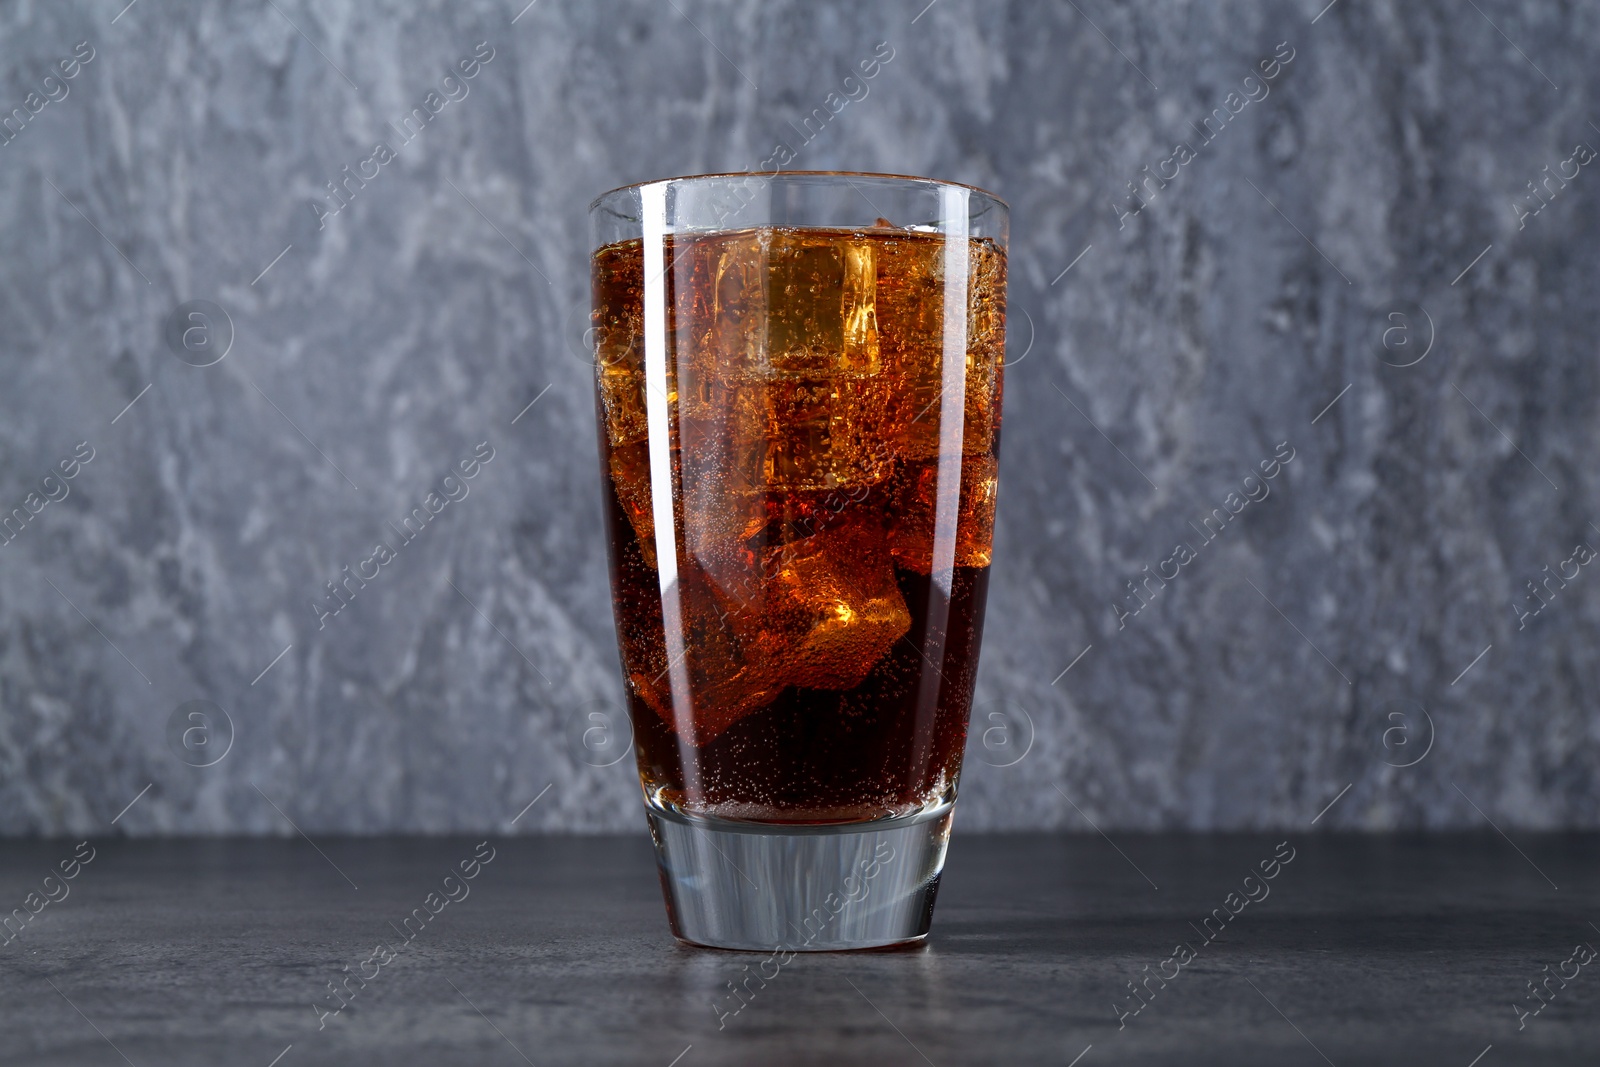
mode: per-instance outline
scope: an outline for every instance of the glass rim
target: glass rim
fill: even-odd
[[[588,212],[593,213],[601,203],[616,194],[650,186],[663,185],[705,179],[726,179],[743,178],[774,179],[786,177],[824,177],[880,179],[965,189],[976,192],[996,202],[1009,213],[1012,206],[1005,199],[992,191],[973,184],[906,174],[878,172],[836,170],[781,170],[774,172],[742,171],[701,173],[675,176],[629,183],[612,188],[595,197],[588,206]]]

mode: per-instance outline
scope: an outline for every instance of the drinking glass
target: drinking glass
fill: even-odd
[[[925,938],[946,853],[975,677],[990,564],[1000,435],[1008,207],[994,195],[970,186],[911,177],[829,171],[696,176],[644,183],[608,192],[591,205],[596,395],[614,613],[644,796],[673,934],[683,941],[717,948],[793,951],[877,947]]]

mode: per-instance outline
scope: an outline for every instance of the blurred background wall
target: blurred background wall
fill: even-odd
[[[1011,340],[995,572],[960,823],[965,828],[1482,827],[1600,826],[1600,583],[1578,546],[1597,545],[1597,212],[1595,66],[1600,8],[1543,2],[892,2],[249,0],[9,0],[0,10],[0,505],[15,518],[0,545],[0,834],[612,830],[643,827],[624,725],[603,554],[586,327],[587,203],[606,188],[652,177],[753,167],[786,142],[796,168],[911,172],[984,185],[1012,203]],[[480,474],[337,616],[312,606],[476,449]],[[835,113],[827,101],[862,60],[888,53],[875,78]],[[177,342],[199,322],[211,357]],[[820,107],[830,120],[807,142],[802,120]]]

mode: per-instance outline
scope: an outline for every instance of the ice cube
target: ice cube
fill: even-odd
[[[687,743],[697,746],[708,744],[734,723],[774,701],[784,686],[776,676],[775,664],[760,651],[761,629],[754,611],[728,611],[691,564],[680,571],[678,602],[682,618],[684,655],[681,670],[688,683],[689,708],[681,707],[674,701],[671,686],[673,671],[659,642],[646,657],[628,660],[632,687],[652,710]]]
[[[634,373],[623,364],[618,364],[613,367],[600,369],[598,377],[602,409],[609,442],[614,449],[646,440],[648,427],[645,376],[641,373]]]
[[[955,486],[939,486],[937,461],[909,464],[897,475],[898,490],[889,535],[890,549],[897,565],[922,574],[931,574],[934,556],[935,526],[941,495],[957,491]],[[956,514],[954,567],[982,567],[990,565],[997,486],[997,460],[990,454],[963,457]]]
[[[642,441],[612,449],[609,463],[611,480],[619,502],[635,533],[645,562],[654,570],[657,566],[651,486],[650,458],[648,444]]]
[[[992,452],[999,424],[1000,370],[1003,361],[1005,260],[991,242],[972,240],[969,246],[968,305],[964,396],[946,398],[944,372],[944,237],[910,236],[882,243],[878,256],[877,312],[883,364],[896,386],[885,410],[885,431],[903,458],[913,461],[931,460],[939,455],[947,402],[964,404],[962,436],[964,453]]]
[[[759,647],[787,684],[812,688],[845,689],[857,686],[910,627],[909,610],[898,587],[883,530],[873,515],[855,514],[811,536],[767,549],[763,572],[771,576],[765,584]]]
[[[643,369],[643,288],[642,261],[637,244],[624,244],[601,250],[595,255],[592,268],[594,349],[597,376],[609,440],[614,447],[644,439],[646,430]]]
[[[969,455],[995,452],[1000,428],[1001,395],[1004,353],[1004,326],[1006,310],[1006,262],[1003,254],[990,242],[973,240],[968,301],[968,331],[965,408],[963,430],[963,452]]]
[[[889,384],[882,375],[841,374],[832,376],[786,377],[739,384],[730,405],[729,445],[730,462],[739,475],[767,492],[799,492],[849,487],[881,481],[888,476],[893,453],[881,434],[883,411],[890,395]]]
[[[709,276],[710,301],[703,311],[708,343],[704,347],[711,360],[706,361],[706,370],[725,381],[761,372],[766,361],[769,290],[768,251],[772,235],[770,229],[701,239],[702,270]]]
[[[753,388],[717,381],[708,383],[702,405],[684,405],[679,424],[680,495],[682,503],[682,540],[686,551],[715,584],[721,584],[729,573],[752,567],[753,559],[742,545],[765,524],[765,488],[760,471],[761,428],[752,424]]]
[[[880,368],[878,328],[875,303],[878,275],[874,245],[868,239],[842,240],[840,234],[771,228],[696,239],[690,261],[678,261],[680,338],[705,336],[720,373],[762,378],[788,376],[811,377],[840,373],[877,373]],[[685,317],[695,323],[686,331],[680,327]],[[703,291],[711,296],[704,304],[695,294]]]
[[[842,307],[842,343],[836,369],[850,373],[878,374],[881,370],[881,354],[876,314],[877,265],[875,245],[866,241],[854,241],[844,245],[844,269]]]

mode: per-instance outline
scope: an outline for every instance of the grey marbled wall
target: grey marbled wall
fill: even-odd
[[[881,41],[894,58],[792,165],[917,173],[983,184],[1013,204],[1011,367],[990,620],[960,819],[962,827],[1307,827],[1351,827],[1600,826],[1600,585],[1573,546],[1600,543],[1596,487],[1597,172],[1577,145],[1600,146],[1594,79],[1600,8],[1529,0],[1250,3],[800,2],[181,0],[13,0],[0,6],[0,113],[14,113],[0,155],[0,506],[40,506],[0,549],[0,833],[293,833],[640,828],[638,788],[595,724],[620,694],[602,551],[589,376],[583,353],[587,202],[622,182],[755,165]],[[354,602],[319,629],[312,599],[483,441],[494,457]],[[483,41],[477,75],[336,215],[324,191]],[[232,348],[211,367],[181,363],[164,337],[175,308],[202,299],[226,310]],[[188,701],[207,701],[214,766],[179,761]],[[1198,529],[1214,507],[1238,511],[1209,541]],[[1548,568],[1568,574],[1535,601],[1525,586]],[[1133,599],[1145,567],[1177,576]]]

